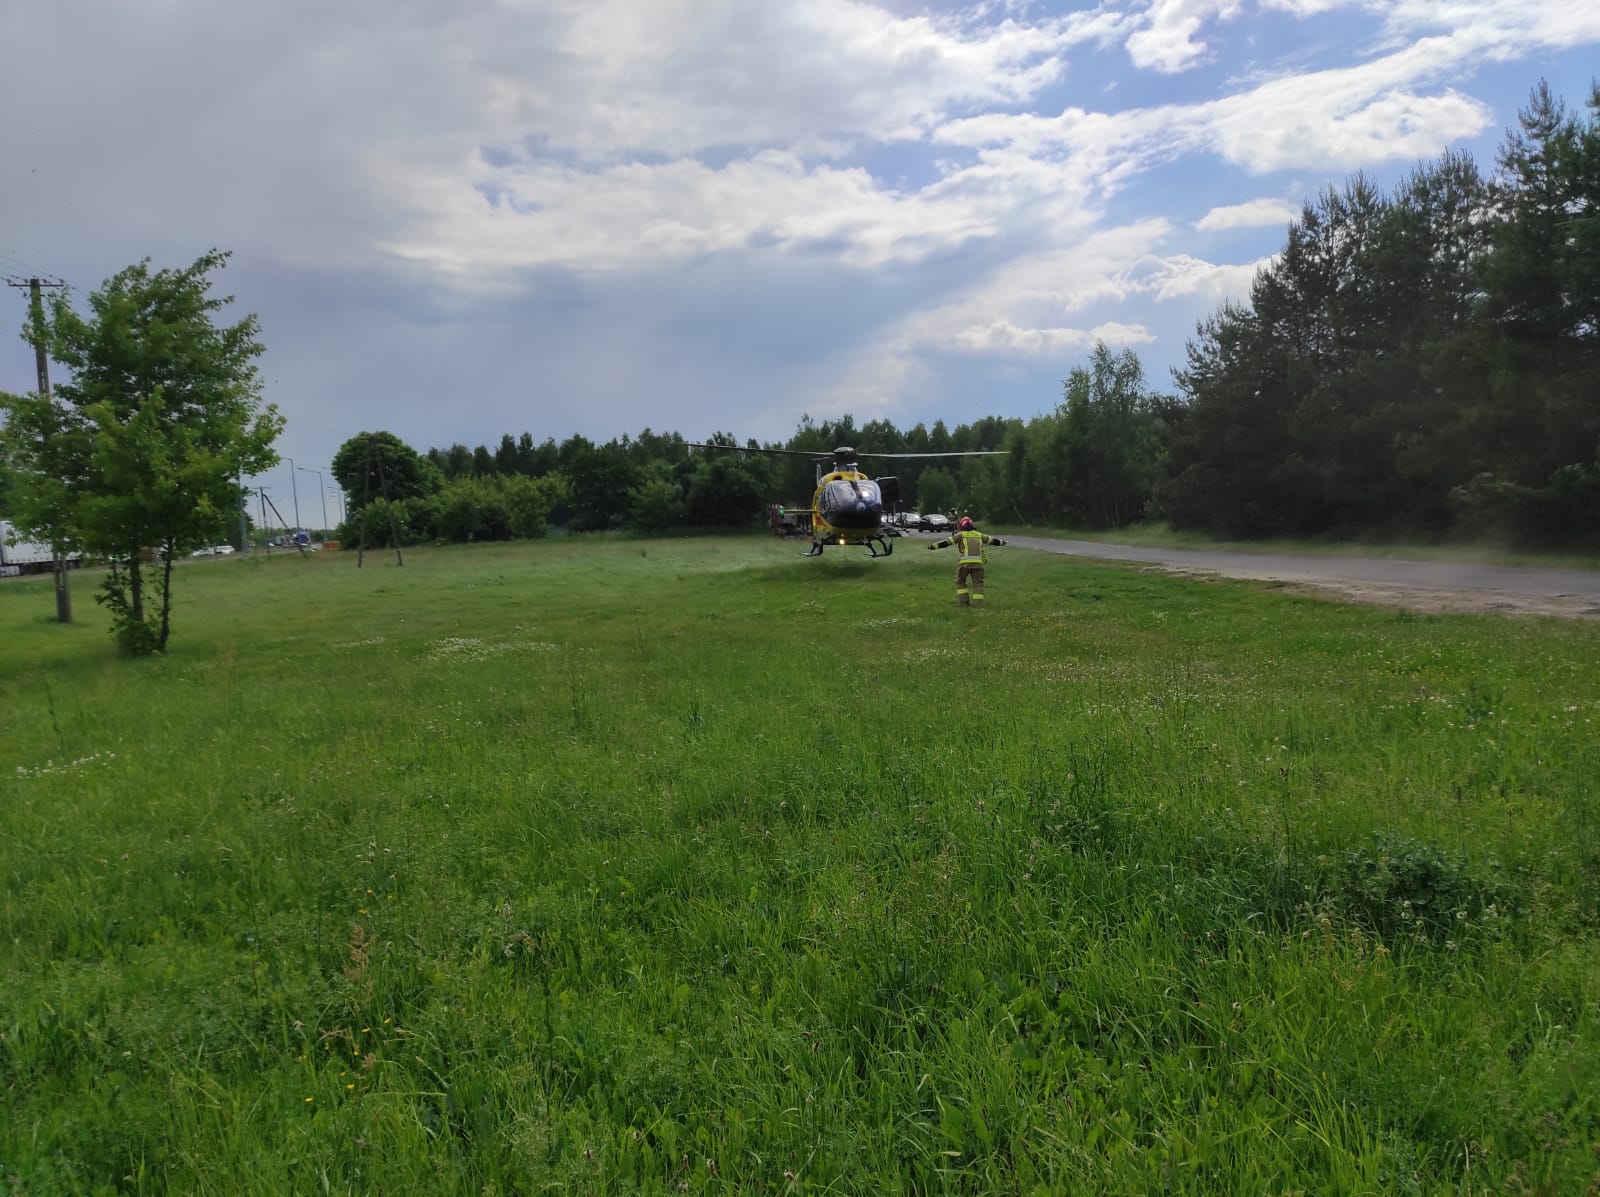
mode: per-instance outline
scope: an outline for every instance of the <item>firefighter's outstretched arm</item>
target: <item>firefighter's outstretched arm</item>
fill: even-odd
[[[952,539],[948,538],[932,543],[927,546],[929,551],[939,550],[950,546],[954,543]]]

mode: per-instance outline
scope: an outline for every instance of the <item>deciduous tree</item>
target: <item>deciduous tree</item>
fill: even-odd
[[[333,457],[331,471],[345,494],[350,511],[359,511],[362,506],[383,497],[386,489],[389,500],[397,502],[436,493],[443,487],[443,480],[436,467],[394,434],[386,431],[361,432],[345,441]]]
[[[36,396],[12,407],[13,453],[22,452],[36,483],[53,477],[46,499],[63,512],[61,529],[85,550],[113,560],[102,598],[114,611],[114,632],[130,651],[164,651],[169,638],[173,558],[193,545],[220,541],[238,516],[238,476],[259,473],[279,460],[271,445],[284,424],[273,405],[262,406],[255,360],[264,351],[253,314],[231,325],[216,322],[231,298],[211,295],[211,275],[225,266],[228,255],[213,250],[187,268],[152,271],[148,260],[120,271],[89,296],[89,314],[78,313],[67,290],[52,298],[45,336],[52,355],[71,375],[56,388],[56,400]],[[147,616],[144,583],[145,554],[155,550],[160,611]]]

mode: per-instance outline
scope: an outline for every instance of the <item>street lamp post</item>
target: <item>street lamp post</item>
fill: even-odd
[[[321,530],[324,537],[328,529],[326,505],[326,491],[321,470],[313,467],[297,467],[301,471],[315,473],[318,477],[319,491],[322,495],[322,512],[323,522]]]
[[[298,501],[296,481],[294,477],[296,470],[294,460],[291,456],[286,458],[291,467],[291,482],[295,516],[295,532],[300,531],[300,518],[298,510]]]
[[[336,491],[339,499],[341,519],[341,524],[347,523],[347,516],[345,504],[345,496],[342,487],[336,487],[334,488],[328,488]]]

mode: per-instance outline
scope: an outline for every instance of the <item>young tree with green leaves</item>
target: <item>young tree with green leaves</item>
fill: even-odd
[[[1141,362],[1130,348],[1116,353],[1097,341],[1088,366],[1075,368],[1063,386],[1064,401],[1060,409],[1066,459],[1063,514],[1074,525],[1096,528],[1117,528],[1144,517],[1159,472],[1160,438],[1153,397],[1146,388]]]
[[[259,473],[279,460],[272,446],[284,423],[273,404],[262,407],[255,360],[264,350],[253,314],[229,326],[216,317],[233,299],[211,295],[212,274],[225,266],[229,255],[213,250],[187,268],[153,271],[148,260],[122,270],[89,296],[89,315],[78,313],[67,290],[53,297],[42,335],[51,353],[72,375],[49,396],[26,396],[8,402],[7,442],[14,461],[29,478],[28,526],[113,561],[100,599],[114,612],[113,631],[130,652],[164,651],[170,635],[172,564],[180,551],[222,539],[238,516],[239,475]],[[144,569],[149,558],[158,564],[159,612],[147,615]],[[42,503],[56,511],[49,525],[39,518]]]
[[[921,511],[943,513],[953,510],[957,505],[957,486],[955,478],[943,466],[934,466],[923,470],[918,481],[917,503]]]
[[[387,431],[361,432],[346,440],[336,452],[330,464],[330,470],[347,498],[348,512],[358,513],[362,507],[387,497],[391,503],[435,494],[443,488],[444,476],[433,462],[419,454],[396,435]],[[471,477],[470,468],[462,477]]]
[[[629,490],[629,526],[644,532],[659,533],[680,525],[684,517],[684,504],[683,491],[673,472],[672,466],[665,460],[656,459],[648,462],[643,466],[640,481]]]

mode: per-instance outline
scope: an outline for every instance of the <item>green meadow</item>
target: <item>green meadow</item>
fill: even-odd
[[[1496,617],[1424,616],[1003,548],[992,555],[987,611],[952,605],[953,556],[907,543],[888,561],[755,538],[562,541],[382,554],[185,561],[178,571],[171,652],[155,660],[118,657],[89,574],[74,576],[77,624],[56,626],[48,578],[0,581],[0,1193],[796,1193],[1583,1194],[1600,1180],[1600,624]]]

